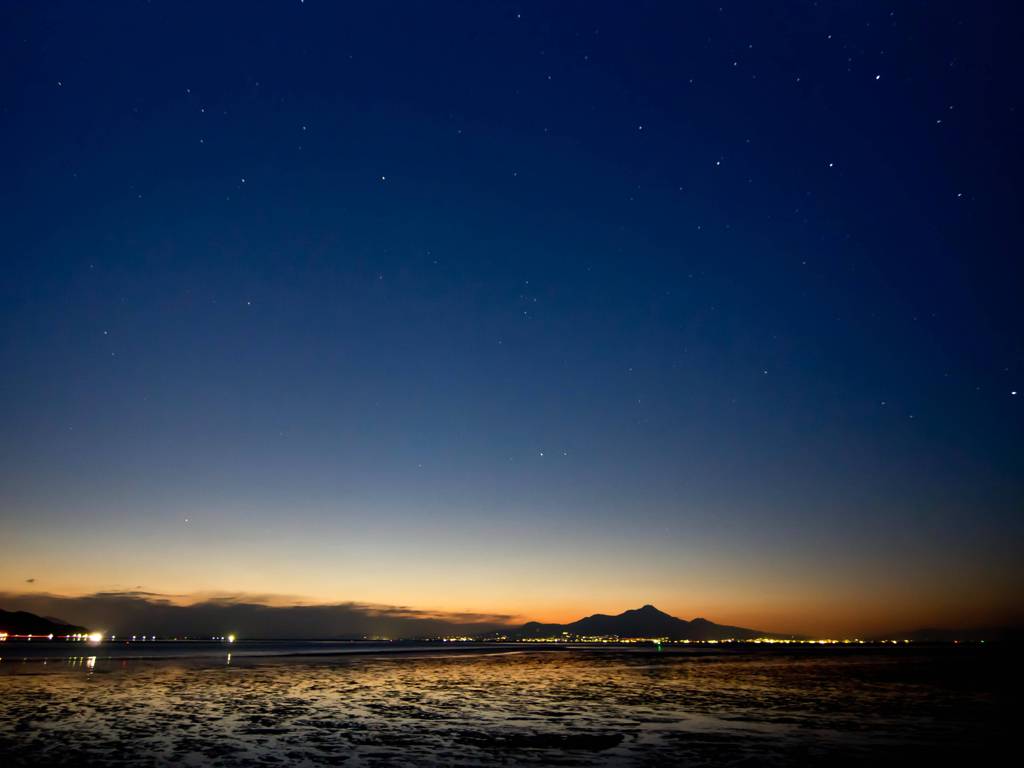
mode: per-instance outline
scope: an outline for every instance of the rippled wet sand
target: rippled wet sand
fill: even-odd
[[[998,738],[1005,711],[999,663],[981,654],[891,654],[757,655],[698,657],[671,654],[571,652],[567,651],[322,659],[250,660],[239,663],[98,660],[91,669],[84,664],[3,661],[0,667],[0,752],[3,765],[478,765],[505,764],[588,765],[668,765],[859,764],[870,759],[980,757]]]

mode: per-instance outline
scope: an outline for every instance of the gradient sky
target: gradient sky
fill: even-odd
[[[141,588],[186,602],[204,595],[260,595],[276,604],[356,602],[560,621],[652,603],[673,614],[780,631],[821,633],[1020,621],[1024,576],[1024,381],[1019,42],[1002,3],[334,3],[296,0],[270,3],[6,3],[0,11],[0,260],[0,591],[71,596]]]

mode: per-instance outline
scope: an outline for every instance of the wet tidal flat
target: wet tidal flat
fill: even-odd
[[[462,765],[521,764],[554,765],[723,765],[860,764],[868,760],[929,759],[935,764],[979,757],[994,750],[1007,731],[1015,671],[1007,667],[1008,654],[982,650],[900,651],[889,652],[792,654],[774,653],[703,655],[647,652],[525,651],[317,658],[214,660],[20,660],[6,656],[0,663],[0,749],[4,765]]]

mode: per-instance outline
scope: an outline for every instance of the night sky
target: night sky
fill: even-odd
[[[1024,389],[1020,42],[1009,4],[936,2],[492,3],[166,2],[145,3],[5,3],[0,11],[0,541],[0,592],[70,596],[146,591],[183,603],[228,594],[279,605],[346,601],[560,621],[652,603],[673,614],[780,631],[827,632],[997,624],[1020,619],[1024,571]]]

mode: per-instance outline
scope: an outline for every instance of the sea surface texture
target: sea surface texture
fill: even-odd
[[[705,765],[884,764],[917,759],[968,765],[994,752],[1009,727],[1009,696],[1014,683],[1003,653],[978,649],[844,651],[699,654],[612,651],[491,649],[478,651],[283,657],[250,656],[147,659],[88,657],[44,659],[12,656],[8,647],[0,664],[0,753],[2,766],[69,765],[351,765]]]

